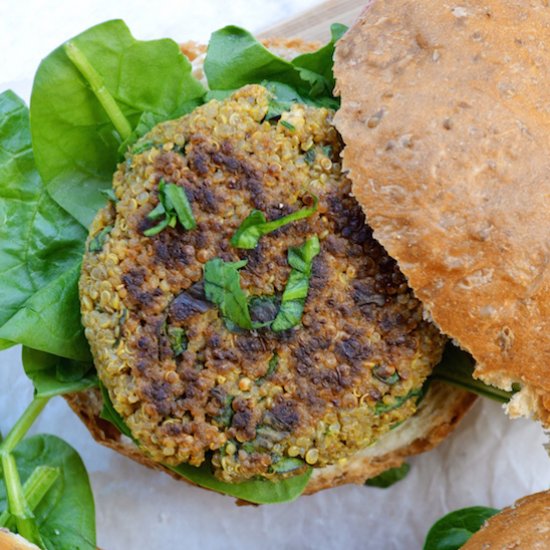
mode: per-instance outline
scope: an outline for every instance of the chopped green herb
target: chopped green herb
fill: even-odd
[[[381,488],[387,488],[400,481],[406,477],[410,470],[410,465],[404,462],[401,466],[388,469],[377,476],[369,479],[365,483],[366,486]]]
[[[186,230],[194,229],[196,225],[192,210],[184,190],[179,186],[172,183],[167,183],[161,178],[158,188],[159,202],[157,206],[148,214],[147,218],[151,220],[156,220],[162,218],[158,224],[144,231],[144,235],[150,237],[159,233],[167,227],[175,227],[178,220]]]
[[[280,120],[280,124],[284,127],[291,131],[295,131],[295,127],[289,122],[285,120]]]
[[[178,357],[187,349],[188,341],[186,334],[185,329],[178,327],[168,327],[167,332],[168,337],[170,344],[174,357]]]
[[[396,397],[394,403],[386,404],[382,402],[375,405],[375,414],[378,415],[386,413],[394,410],[402,406],[406,402],[410,399],[415,398],[421,398],[424,394],[422,388],[418,389],[414,389],[405,395],[400,397]]]
[[[223,407],[219,415],[215,416],[213,420],[221,426],[230,426],[234,413],[232,406],[232,403],[234,399],[234,396],[227,395]]]
[[[308,217],[315,213],[318,205],[318,201],[317,197],[313,197],[314,201],[312,206],[304,208],[272,221],[267,222],[265,215],[261,211],[253,210],[241,224],[231,239],[231,243],[235,248],[252,249],[256,247],[261,237],[285,225]]]
[[[274,473],[281,474],[292,472],[298,470],[302,468],[306,465],[304,461],[298,458],[287,457],[283,457],[277,461],[272,464],[270,468]]]
[[[306,162],[307,163],[311,165],[313,164],[316,158],[316,152],[315,147],[312,146],[305,154],[304,158]]]
[[[398,382],[400,378],[399,374],[395,371],[393,374],[389,375],[384,367],[380,365],[375,365],[372,370],[373,374],[377,379],[386,384],[392,385]]]
[[[289,329],[300,323],[309,288],[309,282],[313,259],[320,253],[320,245],[317,235],[309,239],[300,247],[294,248],[290,248],[288,252],[288,262],[292,269],[283,294],[281,307],[271,327],[273,331],[281,331]]]
[[[279,356],[275,352],[268,363],[268,368],[265,375],[256,379],[256,385],[261,385],[266,380],[270,378],[275,372],[278,366],[279,360]]]
[[[99,252],[102,250],[106,240],[107,235],[112,231],[113,227],[112,225],[108,225],[95,235],[90,241],[88,248],[90,252]]]
[[[241,328],[251,330],[253,326],[249,310],[246,296],[240,285],[240,277],[239,270],[247,264],[247,260],[243,260],[238,262],[224,262],[221,258],[216,258],[206,263],[204,269],[204,288],[207,299],[218,306],[224,318],[230,321]]]
[[[330,158],[332,155],[332,146],[328,145],[326,145],[321,148],[324,155]]]
[[[113,188],[108,188],[110,189],[104,189],[100,190],[100,193],[104,196],[110,201],[114,203],[118,202],[118,199],[115,194]]]

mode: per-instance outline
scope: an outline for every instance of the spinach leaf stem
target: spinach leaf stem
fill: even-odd
[[[74,43],[69,41],[64,46],[65,53],[71,61],[87,81],[96,97],[101,104],[122,139],[125,140],[129,138],[132,133],[132,129],[130,123],[122,112],[111,93],[107,89],[102,78],[80,49]]]

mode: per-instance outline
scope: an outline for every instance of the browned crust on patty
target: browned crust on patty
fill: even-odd
[[[390,468],[398,466],[409,456],[429,451],[436,446],[450,434],[475,401],[474,395],[443,383],[434,382],[419,407],[418,414],[385,436],[375,445],[352,456],[346,464],[316,469],[307,486],[304,495],[313,494],[321,490],[346,484],[360,484]],[[97,442],[118,452],[137,462],[150,468],[165,472],[175,479],[193,484],[156,462],[149,459],[128,439],[124,437],[108,422],[100,418],[103,401],[99,391],[93,389],[65,396],[70,406],[83,422]]]
[[[525,389],[514,397],[508,409],[512,415],[531,413],[550,424],[550,271],[548,267],[550,255],[550,177],[550,128],[549,53],[542,47],[550,25],[550,11],[544,2],[501,1],[446,3],[435,0],[374,1],[336,47],[335,72],[343,105],[334,120],[346,143],[344,163],[354,183],[354,193],[364,209],[377,238],[399,264],[416,293],[442,331],[455,339],[477,359],[476,377],[509,391],[515,381]]]
[[[550,491],[544,491],[520,499],[497,515],[490,518],[478,532],[474,534],[462,548],[462,550],[497,550],[512,549],[544,550],[549,547],[550,535]]]

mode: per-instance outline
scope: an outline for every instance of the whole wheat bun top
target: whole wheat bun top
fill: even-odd
[[[550,425],[550,178],[550,7],[543,0],[463,0],[453,3],[436,0],[374,0],[337,46],[335,58],[335,73],[342,104],[335,123],[345,142],[344,167],[350,171],[354,194],[362,205],[375,236],[395,259],[438,326],[477,359],[476,377],[510,391],[513,382],[519,382],[523,389],[512,400],[507,410],[513,415],[532,413]]]
[[[533,494],[519,500],[512,506],[505,509],[500,513],[490,518],[480,531],[473,535],[461,550],[493,550],[512,549],[545,550],[549,547],[550,535],[550,491]]]

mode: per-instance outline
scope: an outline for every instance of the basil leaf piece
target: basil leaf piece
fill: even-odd
[[[21,316],[27,307],[36,302],[36,294],[46,287],[52,288],[65,273],[80,262],[84,250],[85,230],[50,198],[36,170],[32,149],[29,121],[29,112],[23,101],[10,91],[0,94],[0,333],[0,350],[15,344],[36,341],[48,348],[50,331],[60,334],[67,330],[71,335],[75,328],[62,320],[60,324],[50,317],[47,322],[36,316],[22,321]],[[70,315],[70,320],[79,319],[78,315]],[[77,328],[81,322],[77,320]]]
[[[105,204],[99,190],[111,187],[112,175],[115,170],[121,142],[134,137],[120,135],[121,127],[108,113],[92,89],[89,81],[68,56],[66,47],[60,46],[42,61],[35,76],[31,99],[32,136],[38,170],[55,200],[85,226],[89,225],[98,209]],[[76,48],[101,79],[105,90],[134,131],[140,122],[147,127],[152,122],[140,118],[147,112],[155,121],[171,119],[183,115],[202,102],[205,89],[191,74],[191,64],[181,52],[176,42],[168,39],[145,41],[135,40],[124,23],[115,19],[93,27],[71,39],[70,43]]]
[[[76,451],[64,441],[52,435],[38,435],[23,440],[12,453],[23,483],[40,467],[46,466],[54,468],[60,472],[59,476],[34,510],[34,514],[41,538],[47,550],[72,549],[95,550],[96,546],[94,501],[87,473],[81,459]],[[0,478],[0,510],[4,510],[7,506],[4,481]]]
[[[472,535],[480,529],[487,520],[499,512],[500,510],[492,508],[476,506],[460,509],[452,512],[441,518],[432,526],[427,535],[423,548],[423,550],[458,550],[469,540]]]
[[[205,463],[198,468],[185,464],[168,468],[197,485],[240,499],[257,504],[272,504],[292,501],[302,494],[314,470],[310,467],[306,473],[275,482],[263,479],[253,480],[235,484],[223,482],[214,477],[209,464]]]
[[[430,378],[436,380],[440,380],[444,382],[461,388],[478,395],[492,399],[501,403],[507,403],[519,388],[515,388],[511,393],[486,384],[474,378],[473,375],[475,365],[475,361],[471,355],[449,342],[445,348],[441,362],[435,367],[431,374]]]
[[[365,483],[366,486],[381,488],[387,488],[404,479],[408,474],[410,470],[410,465],[405,462],[400,467],[391,468],[372,478],[368,479]]]
[[[80,391],[98,386],[98,380],[94,365],[90,362],[80,362],[59,357],[23,346],[22,353],[23,366],[26,374],[33,382],[36,397],[50,397]]]
[[[247,265],[247,260],[235,262],[224,262],[221,258],[216,258],[206,263],[204,269],[204,288],[207,299],[216,305],[220,310],[223,317],[228,319],[241,328],[251,330],[253,326],[251,319],[246,296],[240,285],[240,275],[238,270]]]
[[[166,183],[162,178],[158,185],[158,191],[159,203],[147,216],[148,219],[155,220],[164,217],[157,225],[148,229],[143,232],[144,235],[150,237],[159,233],[167,227],[176,227],[176,218],[187,231],[196,228],[196,222],[189,202],[183,188],[173,183]]]
[[[318,205],[318,198],[314,196],[314,203],[312,206],[298,210],[292,213],[277,219],[267,222],[265,215],[261,211],[253,210],[241,224],[231,239],[232,246],[243,249],[252,249],[256,247],[261,237],[278,229],[288,224],[308,217],[315,213]]]
[[[288,262],[292,268],[282,298],[281,307],[271,327],[273,331],[280,331],[292,328],[300,323],[309,289],[309,281],[311,274],[312,263],[315,256],[319,254],[320,248],[318,237],[314,236],[309,239],[300,247],[297,248],[291,247],[288,252]]]

